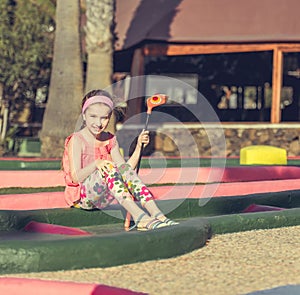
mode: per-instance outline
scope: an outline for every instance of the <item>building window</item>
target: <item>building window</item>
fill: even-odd
[[[265,51],[263,52],[253,52],[237,53],[190,55],[186,56],[147,56],[145,59],[145,75],[163,75],[175,78],[187,83],[188,78],[197,77],[198,82],[189,83],[198,90],[208,101],[216,113],[221,122],[270,122],[270,117],[272,105],[272,78],[273,56],[272,51]],[[284,56],[284,68],[283,85],[281,93],[281,103],[282,121],[299,121],[299,94],[300,62],[299,53],[286,53]],[[194,110],[201,110],[201,106],[193,97],[188,95],[179,89],[167,89],[179,104],[187,104],[194,105]],[[176,110],[176,113],[180,115],[182,121],[191,121],[189,114],[184,117],[184,108],[180,111]],[[168,111],[172,116],[176,109],[169,108]],[[155,88],[154,82],[150,87]],[[165,89],[169,86],[165,84]],[[162,86],[161,92],[164,92]]]
[[[156,75],[146,75],[146,87],[145,91],[147,97],[157,93],[162,93],[167,94],[169,98],[167,103],[169,106],[181,104],[182,105],[197,105],[198,79],[198,74],[186,74],[166,73]]]
[[[300,52],[294,52],[292,53],[283,53],[283,87],[281,91],[281,121],[300,121],[300,108],[299,104],[300,100]]]

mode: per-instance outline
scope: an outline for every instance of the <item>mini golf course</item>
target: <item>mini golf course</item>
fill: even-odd
[[[287,166],[240,166],[237,159],[229,159],[225,165],[210,167],[211,163],[210,159],[200,159],[201,166],[195,167],[193,159],[168,159],[164,168],[159,167],[159,161],[151,160],[151,168],[144,159],[141,165],[140,175],[149,186],[157,200],[158,206],[171,218],[180,221],[180,225],[147,232],[125,232],[123,228],[123,217],[125,213],[118,205],[113,205],[105,210],[86,211],[79,209],[69,208],[64,204],[62,187],[63,181],[59,161],[17,159],[5,159],[0,162],[0,224],[0,274],[79,269],[97,267],[105,267],[171,257],[184,254],[204,246],[213,235],[241,231],[300,225],[300,169],[298,160],[290,160]],[[6,294],[1,286],[14,286],[16,282],[0,280],[0,293]],[[101,286],[86,286],[86,288],[101,290]],[[98,294],[88,291],[76,294]],[[105,293],[109,294],[128,294],[126,293]]]

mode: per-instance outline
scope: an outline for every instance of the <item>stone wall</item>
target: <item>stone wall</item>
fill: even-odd
[[[252,145],[269,145],[286,149],[288,156],[300,156],[299,136],[300,132],[300,124],[209,124],[205,125],[201,124],[181,124],[179,125],[173,124],[156,125],[148,126],[151,133],[151,143],[145,150],[144,155],[161,156],[201,157],[210,156],[239,156],[241,148]],[[124,150],[125,156],[131,151],[134,146],[134,139],[143,127],[141,126],[125,126],[127,127],[118,131],[118,136],[120,145]]]

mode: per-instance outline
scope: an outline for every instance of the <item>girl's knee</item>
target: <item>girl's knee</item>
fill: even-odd
[[[127,163],[124,163],[122,164],[117,167],[121,174],[123,174],[127,172],[128,171],[133,170],[131,166]]]

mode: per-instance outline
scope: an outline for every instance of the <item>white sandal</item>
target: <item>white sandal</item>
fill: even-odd
[[[163,221],[160,221],[166,224],[168,226],[178,225],[180,223],[175,221],[174,221],[166,217],[167,218]],[[157,217],[162,216],[163,216],[165,215],[161,212],[158,213],[153,217],[157,219]]]
[[[137,228],[138,231],[145,231],[157,229],[162,228],[167,226],[168,225],[164,223],[157,219],[156,218],[149,221],[149,222],[142,226],[139,226],[140,223],[143,217],[147,215],[148,214],[144,213],[140,215],[133,226],[128,229],[128,231],[130,231],[135,228]]]

